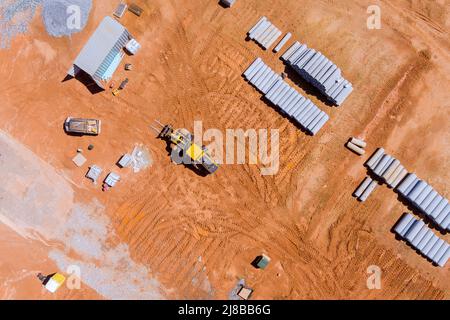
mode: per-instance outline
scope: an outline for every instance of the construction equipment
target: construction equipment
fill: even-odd
[[[55,273],[47,276],[45,276],[41,273],[40,272],[37,276],[38,278],[43,284],[46,289],[52,293],[55,293],[64,283],[66,279],[67,278],[63,275],[59,273]]]
[[[129,80],[127,77],[125,80],[123,80],[119,87],[120,90],[123,90],[126,86],[128,84]]]
[[[206,171],[207,174],[213,174],[218,168],[218,164],[213,160],[205,146],[200,146],[194,143],[194,137],[187,129],[180,129],[176,130],[170,125],[163,125],[160,121],[154,120],[159,125],[160,129],[150,126],[158,133],[158,137],[172,144],[173,144],[171,156],[172,160],[176,163],[192,164],[198,171]]]
[[[112,91],[112,93],[114,96],[118,96],[121,90],[123,90],[126,86],[128,84],[129,80],[127,77],[126,79],[122,81],[118,88],[117,88]]]
[[[101,130],[101,120],[91,119],[75,118],[69,117],[65,120],[64,126],[66,133],[82,134],[91,135],[96,135],[100,134]]]

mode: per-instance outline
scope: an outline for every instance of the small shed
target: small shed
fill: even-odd
[[[102,172],[102,169],[96,165],[92,165],[86,175],[87,178],[92,180],[95,184],[96,183]]]
[[[265,269],[270,262],[272,260],[267,255],[263,254],[256,258],[255,263],[256,267],[260,269]]]
[[[117,174],[113,172],[111,172],[106,178],[104,182],[106,182],[104,183],[110,187],[114,187],[120,180],[120,176]]]
[[[118,163],[118,165],[122,168],[124,168],[129,167],[132,161],[132,158],[130,154],[126,154],[122,156]]]
[[[131,39],[126,45],[125,47],[130,54],[134,55],[138,52],[141,47],[141,46],[135,39]]]
[[[253,290],[249,288],[242,286],[238,292],[238,296],[242,299],[244,300],[248,300],[253,292]]]
[[[79,167],[80,167],[84,165],[84,163],[88,160],[80,153],[78,153],[72,160],[78,168]]]

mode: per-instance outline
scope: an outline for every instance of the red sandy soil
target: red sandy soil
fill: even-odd
[[[73,186],[75,201],[88,204],[95,197],[105,206],[104,214],[111,219],[119,241],[128,245],[134,261],[145,266],[162,286],[166,298],[225,299],[241,277],[255,290],[253,299],[351,298],[356,299],[450,299],[449,264],[443,268],[435,267],[394,236],[390,230],[406,209],[391,189],[380,186],[365,203],[358,203],[351,194],[366,174],[363,165],[368,156],[359,158],[345,149],[344,144],[351,135],[367,139],[369,155],[380,145],[448,198],[449,165],[450,77],[449,5],[447,1],[376,1],[382,8],[382,30],[366,29],[367,8],[374,1],[279,0],[276,6],[269,0],[237,1],[232,9],[224,9],[214,0],[180,1],[156,0],[151,2],[137,1],[146,10],[140,19],[128,12],[121,21],[144,46],[136,56],[124,59],[134,64],[134,70],[128,73],[120,69],[115,75],[116,84],[126,76],[131,79],[128,87],[116,98],[109,91],[93,95],[77,80],[62,82],[71,63],[104,16],[113,12],[117,1],[96,1],[86,30],[69,38],[51,38],[45,31],[40,18],[36,16],[28,34],[14,39],[10,49],[0,51],[0,72],[3,84],[0,114],[0,129],[15,137],[65,177]],[[307,136],[260,99],[260,94],[242,79],[241,74],[258,55],[275,70],[281,72],[285,69],[277,54],[263,50],[254,43],[245,41],[246,33],[263,14],[283,31],[294,33],[288,45],[297,40],[324,53],[343,70],[344,77],[353,83],[355,90],[342,107],[332,108],[322,102],[318,93],[294,75],[287,80],[329,114],[331,119],[316,137]],[[155,119],[192,130],[194,120],[202,120],[204,128],[280,129],[280,172],[274,176],[262,176],[256,165],[223,165],[214,176],[201,177],[185,167],[172,164],[162,141],[156,139],[149,126]],[[36,272],[55,272],[56,264],[47,256],[53,246],[21,237],[5,227],[1,227],[0,263],[0,298],[38,298],[88,299],[102,297],[86,285],[78,292],[62,291],[55,296],[44,292],[34,276]],[[83,177],[88,167],[76,168],[71,161],[78,147],[85,149],[90,142],[96,146],[92,152],[85,151],[90,164],[95,163],[107,170],[113,168],[120,155],[131,150],[135,143],[143,143],[151,150],[154,162],[151,168],[136,175],[126,170],[118,186],[106,194]],[[62,123],[68,115],[103,119],[103,133],[97,137],[71,137],[62,132]],[[371,265],[379,265],[383,271],[381,291],[366,288],[367,269]],[[273,260],[266,270],[256,270],[249,263],[260,253],[267,253]],[[449,234],[440,236],[450,242]]]

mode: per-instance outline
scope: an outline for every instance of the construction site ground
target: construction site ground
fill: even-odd
[[[119,1],[94,1],[86,29],[70,37],[53,38],[46,33],[39,14],[34,17],[28,33],[14,38],[9,48],[0,50],[0,73],[2,80],[0,108],[0,196],[0,299],[227,299],[241,278],[254,292],[252,299],[450,299],[450,264],[437,268],[396,237],[391,230],[403,213],[411,210],[387,186],[379,186],[368,200],[361,204],[351,195],[367,173],[362,163],[380,146],[448,198],[450,176],[450,37],[450,11],[448,1],[379,1],[255,0],[237,1],[231,9],[222,8],[216,0],[139,0],[144,12],[139,18],[128,11],[120,21],[143,46],[136,56],[125,57],[124,62],[134,64],[131,72],[120,68],[113,77],[117,84],[127,76],[131,82],[116,98],[109,90],[94,94],[78,79],[63,81],[70,65],[105,15],[111,15]],[[185,167],[172,164],[165,145],[149,127],[154,119],[193,131],[194,120],[202,121],[204,129],[280,129],[280,170],[275,176],[260,176],[260,165],[222,165],[215,174],[204,178]],[[344,77],[353,83],[354,91],[340,108],[328,106],[321,95],[279,60],[286,47],[277,54],[246,40],[246,33],[263,14],[281,30],[294,33],[288,45],[297,40],[325,54],[342,69]],[[330,120],[315,137],[307,135],[261,99],[261,95],[243,79],[242,73],[256,57],[261,57],[274,70],[289,74],[286,80],[330,115]],[[39,272],[65,272],[70,265],[80,266],[82,284],[79,290],[63,287],[55,294],[45,291],[35,276]],[[151,150],[153,166],[138,173],[115,166],[121,155],[132,150],[137,143]],[[67,116],[102,119],[102,132],[98,137],[66,135],[62,126]],[[107,192],[84,177],[91,164],[122,174],[120,183]],[[350,136],[359,136],[368,142],[367,155],[359,157],[343,147]],[[379,4],[382,15],[381,30],[369,30],[366,25],[368,5]],[[382,269],[381,290],[367,289],[368,266],[376,265]],[[265,270],[255,269],[250,262],[263,252],[273,260]],[[89,162],[79,169],[71,161],[79,147]],[[444,239],[450,242],[450,236],[435,230]],[[89,144],[94,144],[94,150],[86,151]]]

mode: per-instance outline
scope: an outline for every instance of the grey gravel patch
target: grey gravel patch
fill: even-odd
[[[50,166],[17,140],[0,130],[0,148],[2,156],[0,158],[0,175],[1,179],[0,190],[0,221],[6,224],[23,236],[34,239],[38,239],[42,236],[49,238],[54,238],[56,233],[71,211],[74,197],[71,185]]]
[[[101,259],[103,250],[108,237],[108,226],[110,223],[107,217],[102,214],[105,208],[98,200],[94,199],[93,204],[89,206],[79,203],[75,203],[71,212],[64,224],[59,230],[58,238],[62,240],[65,244],[87,259]]]
[[[151,274],[151,270],[142,264],[134,262],[130,255],[128,246],[123,243],[116,244],[118,239],[112,227],[110,219],[104,214],[105,208],[98,200],[94,199],[90,204],[84,204],[76,203],[67,219],[60,227],[60,232],[56,238],[63,242],[66,246],[65,250],[56,249],[50,252],[49,257],[54,260],[60,270],[67,270],[68,266],[75,265],[81,269],[81,280],[106,298],[111,299],[164,299],[163,289],[161,284]],[[73,249],[79,258],[73,258],[68,255]]]
[[[46,31],[52,36],[57,37],[68,36],[83,30],[87,23],[92,6],[92,0],[43,0],[43,8],[42,15]],[[75,21],[70,18],[73,14],[74,11],[67,10],[72,6],[77,6],[79,9],[80,17],[79,21],[80,25],[75,27],[71,24]]]
[[[37,7],[42,4],[42,0],[0,0],[0,48],[5,49],[10,47],[11,41],[14,37],[28,32],[28,27],[34,17]]]
[[[48,34],[55,37],[69,36],[75,33],[82,31],[85,27],[88,21],[89,15],[92,8],[92,0],[0,0],[0,49],[10,48],[11,40],[19,35],[28,33],[29,25],[34,17],[38,7],[42,5],[42,16],[45,27]],[[71,23],[68,24],[68,18],[71,22],[72,11],[68,12],[68,8],[73,5],[78,6],[80,14],[79,27],[73,27]]]
[[[76,265],[80,267],[81,272],[80,276],[81,280],[106,298],[116,300],[159,300],[164,299],[161,289],[160,283],[155,279],[150,277],[148,270],[142,265],[135,263],[131,258],[128,248],[125,244],[121,244],[107,251],[101,263],[101,264],[69,258],[65,253],[59,250],[52,250],[48,256],[54,260],[60,270],[65,270],[71,265]]]

